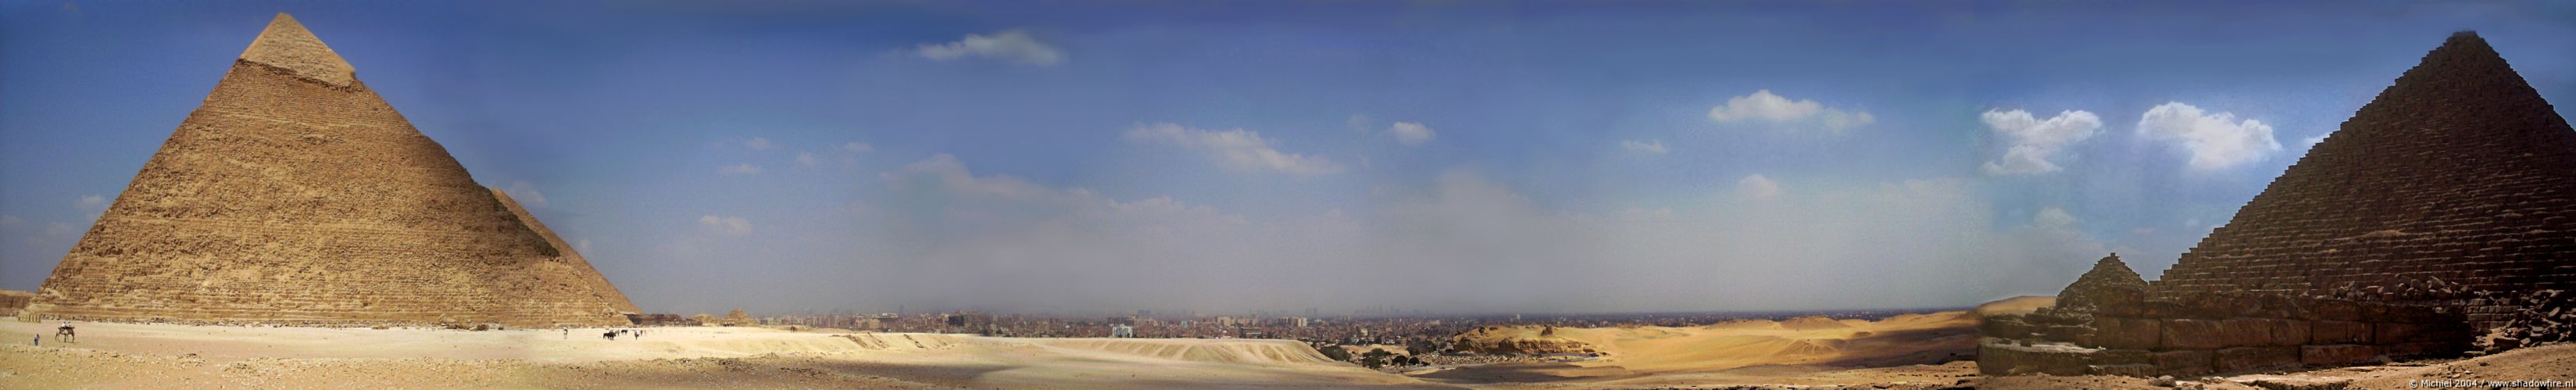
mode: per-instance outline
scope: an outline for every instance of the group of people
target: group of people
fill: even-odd
[[[611,329],[602,334],[603,339],[614,340],[621,335],[625,335],[632,338],[639,339],[644,334],[644,330],[634,329]],[[569,339],[569,329],[564,329],[566,339]]]

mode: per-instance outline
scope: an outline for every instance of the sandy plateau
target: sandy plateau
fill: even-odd
[[[419,388],[423,387],[664,388],[976,388],[1445,387],[1331,361],[1299,342],[1280,340],[1116,339],[1024,339],[925,334],[795,332],[765,328],[689,327],[645,328],[643,339],[602,340],[601,329],[472,331],[409,329],[234,327],[153,324],[77,323],[81,338],[75,343],[29,344],[39,334],[51,335],[53,325],[0,319],[0,374],[0,388]]]
[[[1282,340],[988,338],[963,335],[821,332],[735,327],[655,327],[640,339],[603,340],[600,329],[475,331],[407,329],[200,326],[160,324],[76,323],[83,336],[75,343],[29,343],[55,326],[0,317],[0,388],[1176,388],[1958,388],[2161,388],[2147,379],[2105,376],[1980,378],[1964,354],[1973,351],[1974,314],[2047,304],[2043,298],[1996,303],[1970,311],[1897,316],[1876,321],[1809,319],[1739,321],[1699,327],[1504,328],[1475,337],[1540,339],[1606,353],[1597,359],[1569,362],[1438,366],[1388,374],[1330,360],[1299,342]],[[2403,388],[2412,380],[2576,380],[2576,345],[2524,349],[2490,357],[2182,381],[2177,388],[2256,389],[2260,380],[2279,384],[2342,381],[2354,388]]]

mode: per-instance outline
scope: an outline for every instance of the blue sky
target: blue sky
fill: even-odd
[[[2157,2],[2153,3],[1601,2],[878,3],[472,2],[434,4],[10,2],[0,8],[0,288],[33,290],[275,13],[290,12],[356,67],[358,75],[488,185],[513,192],[649,312],[943,308],[1018,311],[1235,310],[1389,306],[1454,311],[1640,311],[1953,306],[2019,294],[2050,293],[2111,250],[2151,279],[2453,30],[2476,29],[2547,99],[2576,100],[2576,7],[2536,2]]]

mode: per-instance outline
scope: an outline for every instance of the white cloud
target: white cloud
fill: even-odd
[[[23,223],[22,219],[13,215],[0,215],[0,226],[14,226]]]
[[[2071,214],[2059,207],[2045,207],[2035,214],[2033,220],[2034,226],[2057,228],[2073,227],[2079,220]]]
[[[970,34],[958,41],[939,44],[927,44],[919,46],[915,53],[924,58],[940,61],[945,61],[971,57],[1004,60],[1031,65],[1052,65],[1062,62],[1065,56],[1061,50],[1039,41],[1025,32],[1018,30],[1009,30],[988,35]]]
[[[1435,131],[1419,123],[1405,122],[1396,122],[1389,129],[1400,144],[1409,146],[1422,144],[1433,139],[1435,135]]]
[[[576,250],[580,252],[590,252],[592,241],[588,239],[582,239],[577,242],[576,246]]]
[[[744,142],[744,146],[756,150],[766,150],[773,146],[772,142],[768,139],[764,137],[754,137]]]
[[[816,167],[819,163],[819,158],[810,152],[801,152],[795,157],[795,161],[800,165],[807,167]]]
[[[717,233],[732,236],[740,236],[750,234],[753,228],[751,222],[744,218],[736,216],[703,215],[698,222],[703,227]]]
[[[2190,155],[2188,166],[2196,169],[2211,170],[2234,167],[2261,160],[2270,153],[2281,151],[2282,147],[2274,138],[2272,127],[2253,119],[2238,120],[2234,114],[2223,112],[2210,114],[2197,107],[2178,102],[2170,102],[2150,109],[2142,116],[2136,131],[2146,139],[2173,141]]]
[[[105,210],[110,204],[109,200],[100,195],[92,194],[78,198],[74,203],[76,209],[95,213]]]
[[[856,142],[850,142],[839,145],[839,149],[851,152],[869,152],[876,149],[871,144]]]
[[[1735,192],[1740,196],[1749,199],[1770,199],[1781,195],[1783,190],[1775,181],[1759,174],[1752,174],[1737,181]]]
[[[763,173],[763,170],[759,166],[747,163],[743,163],[721,168],[718,173],[725,175],[750,175]]]
[[[1874,115],[1864,112],[1857,112],[1827,107],[1813,100],[1794,100],[1772,93],[1766,89],[1748,95],[1731,98],[1724,104],[1711,108],[1707,115],[1712,121],[1723,123],[1755,121],[1776,124],[1813,124],[1829,132],[1839,134],[1846,130],[1875,123]]]
[[[1624,149],[1638,153],[1659,155],[1668,153],[1668,148],[1658,140],[1643,141],[1629,140],[1622,140],[1621,145]]]
[[[542,208],[548,205],[547,198],[540,192],[534,189],[530,182],[523,181],[515,181],[511,186],[504,190],[513,200],[526,207],[533,208]]]
[[[2070,153],[2063,150],[2066,146],[2089,139],[2103,126],[2097,115],[2086,111],[2074,110],[2064,111],[2043,121],[2024,110],[2000,111],[1988,110],[1980,118],[2007,147],[2006,152],[1997,160],[1985,162],[1982,169],[1990,175],[2028,175],[2055,172],[2063,169],[2055,162]]]
[[[1238,171],[1254,171],[1265,170],[1300,175],[1310,175],[1334,173],[1344,170],[1343,166],[1323,157],[1281,152],[1274,147],[1275,140],[1261,137],[1257,132],[1241,129],[1218,131],[1190,129],[1172,123],[1159,123],[1152,125],[1138,126],[1127,131],[1124,136],[1130,139],[1169,144],[1193,150],[1205,151],[1227,169]]]

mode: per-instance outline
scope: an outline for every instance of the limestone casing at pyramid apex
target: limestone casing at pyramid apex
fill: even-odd
[[[279,12],[243,52],[238,60],[266,65],[294,73],[300,78],[340,87],[349,87],[355,83],[354,68],[290,15]]]

